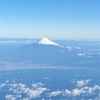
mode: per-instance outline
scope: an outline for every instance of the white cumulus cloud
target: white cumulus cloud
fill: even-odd
[[[60,94],[63,92],[59,90],[55,91],[54,91],[50,93],[49,92],[49,97],[61,95]]]
[[[29,86],[25,85],[27,84],[18,83],[14,84],[16,83],[12,84],[8,83],[4,83],[0,84],[0,89],[2,89],[6,87],[6,89],[12,94],[9,94],[5,95],[5,99],[8,100],[15,100],[20,98],[20,100],[28,100],[40,97],[40,95],[44,92],[48,90],[47,88],[43,87],[44,84],[39,82],[38,83],[34,83]],[[24,94],[24,98],[23,95],[22,94]]]
[[[21,98],[21,95],[12,95],[10,94],[5,96],[6,100],[16,100],[17,98]]]
[[[82,87],[88,84],[91,80],[89,79],[85,80],[78,80],[76,84],[77,84],[77,87]]]

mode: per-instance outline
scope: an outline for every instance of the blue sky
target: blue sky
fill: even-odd
[[[100,39],[100,0],[0,0],[0,37],[8,37],[12,38],[12,37],[16,38],[20,37],[21,38],[37,38],[44,37],[62,39]]]

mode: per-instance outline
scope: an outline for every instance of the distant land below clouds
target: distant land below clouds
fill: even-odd
[[[63,68],[73,67],[75,68],[79,67],[84,68],[95,68],[95,66],[99,68],[100,60],[99,62],[100,54],[100,41],[88,41],[64,40],[53,40],[46,38],[43,38],[39,39],[1,39],[0,42],[0,63],[3,68],[4,65],[9,67],[9,66],[13,64],[16,65],[16,62],[21,67],[23,63],[25,65],[29,65],[30,67],[28,68],[34,68],[35,65],[39,66],[64,66]],[[20,64],[20,62],[22,62],[21,65]],[[49,68],[51,67],[47,67]]]

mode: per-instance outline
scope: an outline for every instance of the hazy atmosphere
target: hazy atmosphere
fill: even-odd
[[[100,0],[0,0],[0,100],[100,100]]]
[[[0,0],[0,37],[3,38],[9,38],[7,37],[14,38],[37,38],[44,37],[60,39],[100,39],[100,0]]]

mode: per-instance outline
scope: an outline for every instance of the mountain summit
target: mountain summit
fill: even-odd
[[[53,45],[60,46],[60,45],[44,37],[35,42],[37,44],[49,45]]]

